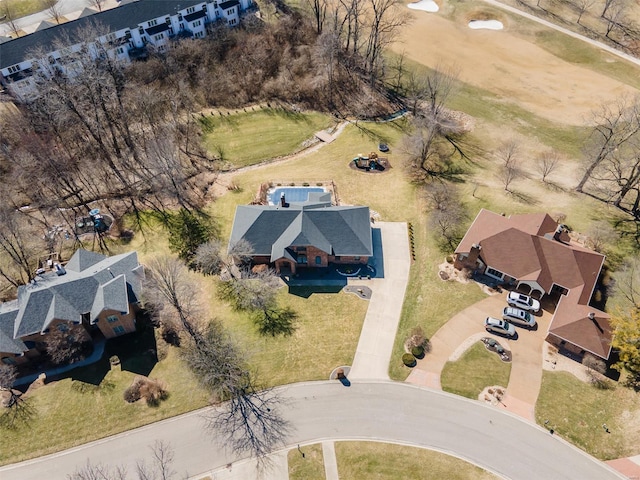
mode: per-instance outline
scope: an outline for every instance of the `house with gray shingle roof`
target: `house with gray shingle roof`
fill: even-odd
[[[66,330],[71,325],[83,325],[88,339],[98,334],[110,338],[135,331],[135,313],[139,305],[144,277],[143,267],[139,264],[136,251],[110,257],[80,249],[71,258],[64,268],[39,275],[28,285],[19,287],[17,300],[0,305],[0,360],[7,364],[24,364],[44,351],[46,336],[52,329]]]
[[[295,273],[298,268],[319,267],[326,267],[330,264],[349,264],[358,263],[365,264],[373,254],[372,234],[369,208],[365,206],[333,206],[327,198],[310,196],[310,201],[290,204],[283,202],[277,205],[245,205],[237,207],[229,244],[229,252],[239,240],[247,241],[252,247],[252,263],[257,264],[272,264],[277,271]]]

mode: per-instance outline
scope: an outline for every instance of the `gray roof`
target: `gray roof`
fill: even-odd
[[[81,17],[75,20],[38,31],[0,44],[0,69],[22,62],[30,57],[30,52],[40,47],[51,49],[53,42],[57,40],[69,39],[64,46],[69,46],[78,42],[78,33],[89,27],[97,25],[104,25],[110,33],[127,28],[137,28],[139,24],[151,19],[165,15],[174,14],[193,5],[200,3],[205,0],[140,0],[124,4],[112,9],[86,16],[86,9]]]
[[[237,207],[230,242],[230,248],[241,239],[248,241],[253,247],[253,256],[270,256],[271,261],[290,256],[285,249],[294,246],[313,246],[320,249],[330,255],[343,256],[372,256],[373,252],[369,208],[362,206],[329,206],[323,203],[319,204],[308,203],[299,205],[293,204],[288,207],[251,205]]]
[[[21,340],[13,338],[14,321],[17,315],[17,308],[3,308],[0,305],[0,352],[7,353],[20,354],[27,350],[26,346]]]
[[[44,331],[54,319],[81,323],[83,314],[89,313],[91,322],[105,309],[128,312],[130,303],[139,302],[144,276],[144,269],[138,262],[136,251],[110,257],[82,250],[78,250],[66,265],[66,275],[58,276],[53,272],[37,277],[35,283],[18,288],[18,303],[14,308],[16,313],[13,325],[13,339]]]

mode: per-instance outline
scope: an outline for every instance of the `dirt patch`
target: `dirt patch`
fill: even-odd
[[[576,125],[583,125],[589,112],[599,100],[610,101],[625,93],[633,95],[638,91],[629,86],[593,71],[562,60],[539,47],[506,31],[470,30],[465,21],[455,23],[437,14],[418,14],[413,14],[414,22],[405,29],[402,40],[393,47],[398,53],[405,51],[408,57],[432,68],[441,63],[454,63],[461,68],[461,80],[499,95],[542,117],[553,121]]]
[[[490,386],[486,387],[479,395],[477,399],[488,404],[496,406],[496,405],[501,404],[504,397],[506,393],[506,388],[501,386]]]

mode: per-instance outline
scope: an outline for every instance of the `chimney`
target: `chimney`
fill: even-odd
[[[285,194],[283,193],[281,193],[280,199],[280,203],[281,207],[285,208],[286,206]]]
[[[565,227],[563,224],[558,224],[558,225],[553,236],[554,240],[561,242],[562,242],[561,235],[563,234]]]
[[[468,257],[464,261],[466,267],[471,268],[475,268],[477,264],[478,257],[482,248],[479,244],[474,243],[471,247]]]

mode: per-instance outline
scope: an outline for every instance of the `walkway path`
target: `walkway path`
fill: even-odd
[[[285,448],[331,440],[375,440],[427,448],[451,454],[505,478],[524,480],[555,479],[619,479],[624,478],[606,465],[545,430],[512,414],[461,397],[397,382],[354,382],[348,389],[337,382],[328,381],[295,384],[279,388],[278,392],[283,401],[282,415],[293,427]],[[242,459],[205,433],[205,409],[157,423],[56,454],[0,468],[0,479],[7,480],[41,479],[60,480],[90,459],[92,463],[121,464],[129,471],[135,471],[136,461],[152,455],[148,446],[159,440],[169,441],[175,451],[174,468],[181,478],[185,473],[193,478],[201,478],[231,463],[231,471]],[[508,454],[504,453],[508,443]]]
[[[335,449],[335,443],[332,441],[326,442],[322,442],[322,448],[325,470],[325,474],[326,480],[339,480],[337,461]]]
[[[501,311],[506,305],[506,291],[501,294],[491,296],[463,310],[450,319],[431,339],[431,350],[424,359],[420,360],[407,379],[409,383],[441,389],[440,376],[447,361],[455,359],[481,337],[487,335],[483,326],[483,320],[488,316],[501,317]],[[498,340],[512,352],[512,366],[506,395],[502,402],[504,407],[530,421],[535,422],[534,408],[541,388],[543,356],[543,346],[551,317],[550,313],[546,312],[536,318],[539,328],[533,332],[519,327],[517,340],[502,338]]]
[[[632,56],[614,48],[599,41],[591,39],[585,36],[562,27],[533,15],[495,0],[482,0],[486,3],[509,12],[523,17],[577,39],[615,55],[637,65],[640,65],[640,59]]]
[[[381,230],[383,250],[383,265],[384,277],[370,280],[359,280],[349,279],[349,283],[356,283],[369,286],[373,291],[360,336],[351,370],[349,376],[349,380],[366,379],[389,379],[388,370],[409,276],[410,260],[408,231],[406,223],[377,222],[373,227]],[[380,272],[380,266],[375,267]]]

